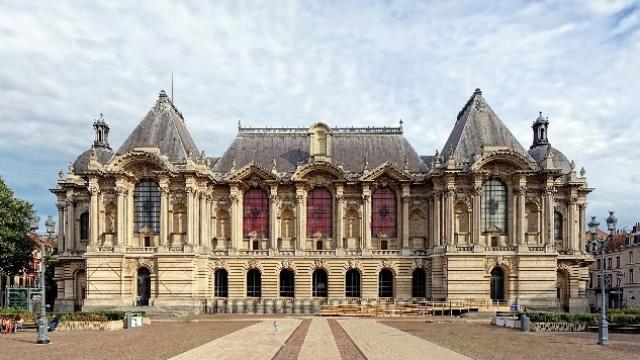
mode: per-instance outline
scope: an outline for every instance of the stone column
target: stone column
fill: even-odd
[[[585,252],[585,240],[586,232],[582,229],[585,229],[586,223],[585,224],[586,208],[587,203],[584,203],[579,206],[579,220],[578,229],[579,245],[577,250],[581,252]]]
[[[444,231],[445,245],[453,244],[454,232],[454,216],[455,218],[454,210],[454,206],[455,190],[451,184],[445,189],[444,194],[445,199],[444,206],[444,217],[445,227]]]
[[[63,251],[66,249],[65,240],[65,233],[65,202],[59,200],[57,204],[58,212],[58,245],[59,251]]]
[[[159,183],[159,187],[161,195],[160,210],[160,225],[159,244],[157,245],[164,246],[167,244],[168,238],[168,228],[169,230],[168,219],[169,215],[168,210],[169,182],[165,179],[161,179]]]
[[[242,238],[242,229],[243,225],[242,212],[242,196],[241,192],[236,185],[232,185],[230,190],[231,212],[229,221],[231,221],[231,227],[230,225],[231,235],[230,233],[231,240],[231,248],[235,249],[239,249],[241,244]]]
[[[402,195],[401,199],[402,203],[402,248],[406,249],[410,248],[409,237],[410,233],[409,230],[409,207],[411,199],[410,196],[410,187],[407,183],[402,186]]]
[[[126,199],[126,207],[127,211],[126,222],[127,225],[126,230],[126,239],[127,245],[131,246],[133,242],[134,224],[135,221],[134,216],[134,188],[135,188],[134,184],[130,184],[127,198]],[[140,246],[140,244],[136,244],[135,246]]]
[[[474,183],[474,186],[472,194],[472,241],[474,245],[480,245],[481,227],[481,181],[476,180]]]
[[[89,227],[90,233],[89,240],[89,244],[94,245],[98,243],[99,210],[98,203],[98,199],[100,191],[99,185],[97,179],[90,179],[88,189],[91,195],[90,200],[90,212],[89,210],[90,218]]]
[[[75,202],[72,198],[70,193],[66,199],[67,215],[67,235],[65,244],[66,246],[66,250],[72,250],[76,249],[75,228]]]
[[[206,220],[205,222],[206,216],[206,194],[203,192],[199,192],[199,207],[198,216],[199,230],[198,239],[199,237],[198,245],[203,246],[206,244]]]
[[[567,201],[568,205],[568,238],[569,240],[567,244],[569,250],[573,250],[573,251],[577,250],[578,244],[578,235],[576,231],[576,226],[578,217],[577,210],[576,200],[573,196]]]
[[[433,193],[433,246],[441,246],[442,244],[441,239],[442,241],[440,228],[441,200],[441,192],[436,189]]]
[[[277,185],[272,185],[270,189],[269,215],[270,243],[270,249],[277,249],[277,239],[279,235],[278,226],[278,217],[277,215],[279,199],[278,196]]]
[[[526,187],[523,186],[521,181],[520,186],[516,187],[516,194],[517,212],[516,225],[517,231],[516,235],[517,239],[517,243],[520,245],[526,245],[525,230],[525,222],[524,224],[525,216],[525,203]]]
[[[544,194],[545,214],[545,235],[544,241],[546,244],[553,245],[555,244],[554,233],[554,217],[555,213],[554,204],[554,189],[552,184],[550,185],[548,184],[545,188]]]
[[[126,216],[125,211],[126,211],[125,204],[125,198],[128,192],[126,188],[120,185],[116,185],[117,203],[117,215],[116,244],[121,246],[126,244],[125,237],[125,220]]]
[[[302,187],[297,187],[296,192],[297,205],[296,206],[296,228],[297,248],[303,251],[306,247],[306,220],[307,191]]]
[[[371,249],[372,236],[371,217],[372,213],[371,198],[371,193],[369,185],[365,184],[362,189],[363,209],[362,219],[363,229],[364,249]]]
[[[336,185],[336,219],[335,223],[336,225],[335,240],[336,248],[343,248],[344,228],[343,220],[344,216],[344,196],[343,192],[344,190],[343,185],[339,184],[340,185]]]
[[[193,245],[195,240],[194,237],[195,233],[194,224],[194,220],[195,216],[194,211],[194,207],[196,192],[195,188],[191,186],[186,186],[187,200],[187,244]]]

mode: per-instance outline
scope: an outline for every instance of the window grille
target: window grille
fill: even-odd
[[[372,194],[372,236],[376,237],[380,234],[386,234],[390,237],[397,237],[397,203],[395,193],[389,187],[378,189]]]
[[[482,215],[483,231],[487,231],[493,228],[497,228],[503,233],[507,233],[507,188],[500,180],[489,180],[484,183],[482,187],[482,196],[483,198],[481,211]]]
[[[161,197],[159,187],[157,183],[153,181],[145,180],[136,184],[134,192],[134,230],[138,232],[145,227],[156,233],[160,231],[160,199]]]
[[[269,202],[268,197],[265,191],[260,189],[251,189],[244,193],[243,202],[243,232],[245,237],[248,237],[252,232],[256,232],[261,238],[267,238],[269,235]]]
[[[326,189],[316,188],[308,193],[307,202],[307,236],[312,237],[316,234],[320,233],[323,236],[328,238],[332,236],[332,196]]]

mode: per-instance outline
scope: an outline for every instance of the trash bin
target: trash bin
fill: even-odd
[[[524,332],[529,332],[530,330],[530,320],[528,316],[524,315],[522,315],[521,320],[521,330]]]
[[[131,317],[131,326],[132,328],[137,327],[141,327],[143,324],[143,317],[138,314],[132,314]]]

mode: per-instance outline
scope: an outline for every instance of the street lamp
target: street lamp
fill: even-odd
[[[45,264],[46,244],[45,240],[41,239],[41,252],[40,273],[41,281],[40,279],[41,293],[41,302],[40,315],[38,321],[38,333],[37,344],[49,344],[50,341],[48,337],[46,310],[46,300],[45,296],[46,292],[45,279],[45,274],[46,268]],[[55,230],[55,222],[51,216],[49,216],[45,223],[48,239],[51,238]]]

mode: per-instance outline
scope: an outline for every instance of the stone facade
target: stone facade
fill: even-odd
[[[141,305],[197,311],[216,303],[231,311],[265,311],[268,303],[312,304],[350,302],[368,303],[421,300],[468,300],[480,303],[518,303],[532,308],[580,311],[587,309],[586,286],[592,256],[585,252],[584,233],[588,188],[584,174],[576,175],[575,166],[547,142],[548,121],[541,116],[533,123],[534,143],[528,151],[521,146],[476,90],[456,119],[456,124],[443,150],[432,156],[419,156],[403,136],[403,128],[332,128],[320,122],[308,128],[239,128],[237,138],[221,157],[209,157],[199,152],[188,132],[183,117],[163,91],[152,109],[117,152],[112,152],[107,139],[109,128],[102,118],[95,121],[96,138],[92,147],[78,158],[66,175],[61,171],[55,190],[59,212],[59,254],[56,258],[57,310]]]

